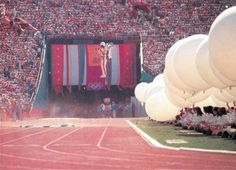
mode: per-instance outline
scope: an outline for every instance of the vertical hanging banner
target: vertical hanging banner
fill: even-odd
[[[105,89],[105,78],[100,78],[101,74],[102,76],[101,65],[101,57],[97,51],[98,48],[100,48],[99,45],[86,45],[86,55],[87,61],[87,75],[86,86],[88,90],[100,90]]]
[[[131,84],[132,88],[136,88],[135,87],[137,84],[137,55],[136,57],[137,53],[137,45],[135,44],[131,44],[132,54],[132,86]]]
[[[79,70],[80,64],[80,58],[78,45],[66,45],[67,61],[67,67],[68,65],[67,74],[67,85],[70,86],[78,85],[79,84],[79,80],[80,68]]]
[[[121,44],[119,45],[120,63],[120,83],[119,83],[121,87],[126,88],[131,88],[133,86],[132,77],[132,69],[133,65],[132,60],[132,48],[131,44]]]
[[[80,82],[79,87],[82,85],[86,85],[87,71],[86,56],[86,49],[85,45],[79,45],[80,59],[80,70],[79,68],[80,72],[79,77],[80,77],[79,84]]]
[[[112,54],[111,63],[111,85],[119,85],[120,81],[120,60],[119,49],[119,45],[114,45],[111,50],[111,56]]]
[[[52,44],[53,61],[53,81],[54,89],[56,93],[56,94],[63,93],[63,87],[62,89],[63,83],[63,74],[64,58],[64,46],[59,44],[54,44],[53,46]]]

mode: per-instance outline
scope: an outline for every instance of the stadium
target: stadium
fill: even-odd
[[[236,135],[236,54],[235,47],[236,38],[235,34],[236,0],[169,0],[165,1],[157,0],[20,0],[0,0],[0,169],[46,169],[158,169],[235,169],[236,163],[235,159],[236,149],[235,143]]]

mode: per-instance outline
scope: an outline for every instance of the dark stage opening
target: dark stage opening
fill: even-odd
[[[131,100],[132,96],[134,96],[134,90],[129,88],[123,89],[117,86],[113,86],[109,89],[97,91],[91,91],[87,90],[85,86],[84,86],[79,89],[78,90],[78,86],[73,86],[71,90],[68,90],[67,87],[63,87],[63,94],[56,95],[52,94],[49,99],[49,109],[50,117],[68,117],[91,118],[97,118],[114,117],[112,118],[119,117],[135,117]]]

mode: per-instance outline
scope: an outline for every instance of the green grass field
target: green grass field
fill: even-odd
[[[132,120],[131,122],[151,137],[156,140],[160,143],[167,146],[176,147],[197,148],[202,149],[219,150],[223,150],[236,151],[236,140],[233,140],[229,138],[222,138],[219,136],[208,136],[197,132],[193,130],[185,130],[180,127],[176,127],[173,125],[165,125],[154,121],[148,120]]]

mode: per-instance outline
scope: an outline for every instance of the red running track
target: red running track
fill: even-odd
[[[115,169],[124,170],[128,169],[133,170],[185,169],[220,169],[224,170],[235,169],[236,165],[236,155],[228,154],[207,153],[190,151],[177,151],[154,147],[149,144],[131,128],[127,122],[123,119],[98,119],[99,125],[97,126],[87,122],[88,127],[83,123],[83,127],[63,128],[50,128],[4,129],[0,129],[0,169],[3,170],[51,170],[55,169],[64,170],[77,170],[81,169],[86,170],[98,170],[102,169],[111,170]]]

